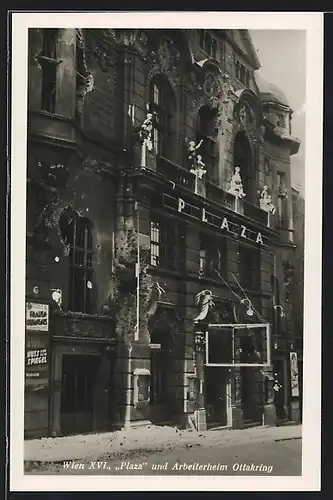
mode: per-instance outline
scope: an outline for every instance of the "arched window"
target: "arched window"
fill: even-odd
[[[197,144],[200,140],[204,140],[199,150],[199,155],[200,153],[206,166],[207,173],[206,177],[208,181],[218,183],[218,163],[217,140],[217,111],[206,106],[202,106],[199,111],[197,119]]]
[[[234,167],[240,167],[240,172],[242,180],[244,191],[246,195],[246,201],[252,202],[254,198],[255,184],[253,169],[253,159],[252,150],[248,138],[244,132],[239,132],[236,136],[234,142]]]
[[[156,154],[163,156],[169,159],[173,158],[174,140],[176,133],[174,120],[175,116],[175,101],[173,92],[167,79],[161,75],[156,75],[151,82],[149,92],[149,105],[150,111],[156,113],[155,126],[153,133],[153,143]]]
[[[68,307],[70,311],[86,313],[92,313],[92,302],[91,298],[93,278],[93,256],[92,233],[92,226],[89,219],[69,214],[69,212],[63,214],[60,221],[60,226],[62,237],[69,249],[69,274]]]

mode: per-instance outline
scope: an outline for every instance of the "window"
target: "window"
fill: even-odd
[[[216,125],[217,117],[217,111],[210,109],[207,105],[200,108],[197,120],[197,144],[200,140],[204,140],[200,149],[200,153],[206,166],[207,173],[206,177],[208,181],[218,183],[218,171],[217,138],[218,129]]]
[[[42,86],[41,105],[41,109],[51,113],[55,113],[56,91],[56,87],[57,67],[58,63],[57,56],[57,43],[58,29],[43,29],[43,40],[42,53],[40,59],[42,70]]]
[[[246,69],[244,65],[243,65],[238,61],[236,61],[236,78],[247,87],[249,87],[250,81],[250,73],[248,69]]]
[[[185,228],[181,225],[170,222],[165,219],[155,219],[151,221],[150,248],[150,265],[156,267],[160,267],[171,270],[179,270],[184,260],[184,254]]]
[[[277,180],[278,202],[278,214],[281,228],[285,226],[287,221],[287,203],[286,205],[287,194],[285,182],[285,174],[282,172],[278,172],[277,175]]]
[[[151,82],[149,99],[150,105],[150,111],[156,113],[155,126],[153,132],[153,143],[156,154],[161,155],[168,159],[172,158],[175,133],[175,123],[174,125],[175,107],[174,96],[171,88],[166,78],[158,74]]]
[[[70,268],[69,291],[69,310],[77,312],[88,313],[92,313],[92,302],[91,298],[93,283],[93,270],[92,229],[90,221],[86,218],[76,217],[70,217],[65,223],[64,214],[61,222],[62,236],[64,240],[69,247],[69,264]]]
[[[286,122],[286,118],[284,114],[278,114],[276,117],[276,126],[283,128],[285,128]]]
[[[243,245],[240,244],[238,248],[239,256],[239,268],[240,284],[246,289],[254,290],[260,288],[261,284],[261,251],[256,248]]]
[[[199,47],[207,53],[208,55],[214,59],[216,59],[217,55],[217,40],[210,35],[207,31],[203,30],[199,30]]]
[[[206,276],[217,280],[219,279],[217,272],[223,277],[227,277],[227,240],[224,238],[215,238],[207,234],[203,234],[200,239],[199,264],[199,275]]]

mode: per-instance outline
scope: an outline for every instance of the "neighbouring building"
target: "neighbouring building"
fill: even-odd
[[[295,276],[300,285],[304,277],[294,254],[303,242],[299,211],[291,186],[290,162],[300,143],[291,133],[292,111],[283,92],[255,75],[261,66],[247,30],[135,30],[131,29],[29,29],[27,183],[26,319],[25,437],[48,436],[103,431],[144,422],[203,427],[222,426],[235,428],[300,420],[301,395],[295,362],[302,359],[302,298],[293,289]]]

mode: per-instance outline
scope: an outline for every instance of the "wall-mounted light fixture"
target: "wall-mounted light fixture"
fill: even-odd
[[[282,306],[280,305],[274,305],[274,309],[275,311],[278,310],[280,311],[280,316],[281,318],[285,317],[284,311]]]
[[[246,314],[251,317],[252,317],[254,313],[252,305],[252,301],[251,303],[250,299],[242,299],[241,302],[241,304],[243,304],[247,307]]]

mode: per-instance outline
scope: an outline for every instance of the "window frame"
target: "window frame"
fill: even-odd
[[[206,277],[217,280],[219,279],[218,275],[215,271],[215,268],[221,276],[226,279],[228,278],[228,239],[222,236],[213,235],[209,233],[202,232],[200,235],[199,260],[199,276]]]
[[[56,109],[57,76],[57,67],[60,61],[57,56],[58,28],[44,28],[42,34],[42,51],[39,60],[41,64],[42,70],[41,99],[41,110],[55,115]]]
[[[94,273],[93,264],[93,237],[92,224],[88,218],[75,217],[68,226],[68,235],[72,236],[72,240],[68,238],[69,252],[69,282],[68,305],[68,309],[73,312],[80,312],[86,314],[91,314],[93,309],[92,302],[92,293],[87,285],[89,280],[93,284]],[[83,245],[77,244],[81,237],[81,242],[83,234]],[[82,280],[82,285],[81,292],[78,284]],[[78,224],[82,224],[82,228]]]
[[[183,264],[184,258],[184,251],[185,247],[184,242],[182,239],[184,237],[185,225],[178,221],[154,214],[153,213],[150,223],[150,265],[155,268],[166,269],[166,270],[178,272]]]
[[[243,288],[249,290],[256,290],[261,289],[261,267],[262,259],[261,250],[256,247],[239,243],[238,248],[238,260],[240,283]]]
[[[172,147],[168,147],[173,144],[173,139],[175,135],[175,131],[172,126],[175,116],[175,97],[169,82],[167,80],[163,75],[157,74],[151,81],[149,87],[149,111],[156,114],[153,130],[153,146],[156,154],[164,157],[168,159],[173,155],[168,154]]]

